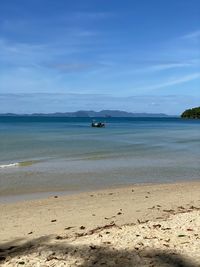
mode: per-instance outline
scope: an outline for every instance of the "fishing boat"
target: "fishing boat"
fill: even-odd
[[[97,122],[93,121],[91,125],[91,127],[94,127],[101,128],[105,127],[105,123],[99,122]]]

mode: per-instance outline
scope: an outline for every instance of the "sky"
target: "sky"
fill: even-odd
[[[53,112],[62,112],[82,110],[88,110],[117,109],[134,112],[165,113],[171,115],[178,115],[187,108],[200,106],[200,0],[72,0],[0,0],[0,113],[12,112],[16,113]]]

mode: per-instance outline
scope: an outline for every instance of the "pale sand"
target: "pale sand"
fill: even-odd
[[[186,183],[133,186],[124,188],[110,189],[76,195],[66,196],[9,204],[0,204],[1,215],[0,220],[0,266],[83,266],[114,266],[118,267],[147,266],[180,266],[185,267],[200,266],[200,182],[195,182]]]

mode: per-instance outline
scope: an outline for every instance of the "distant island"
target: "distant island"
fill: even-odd
[[[50,113],[42,113],[24,114],[20,114],[8,113],[0,114],[0,116],[39,116],[44,117],[48,116],[59,117],[91,117],[89,118],[96,117],[103,117],[107,118],[112,117],[169,117],[171,116],[161,113],[135,113],[117,110],[103,110],[98,112],[94,111],[90,111],[80,110],[81,111],[72,112],[68,112],[60,113],[62,112]]]
[[[182,118],[195,119],[200,119],[200,107],[195,107],[197,108],[188,109],[184,111],[181,115]]]

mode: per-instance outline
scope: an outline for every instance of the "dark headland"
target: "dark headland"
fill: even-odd
[[[198,107],[194,108],[188,109],[183,112],[181,116],[182,118],[195,119],[200,119],[200,107]]]

